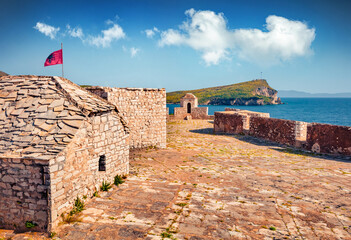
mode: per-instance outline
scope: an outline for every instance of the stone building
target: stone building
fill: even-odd
[[[61,219],[59,215],[72,209],[74,200],[77,196],[90,195],[99,188],[103,180],[112,182],[114,176],[127,174],[129,170],[129,156],[128,129],[125,122],[115,106],[103,99],[81,88],[77,85],[65,79],[57,77],[17,76],[5,76],[0,78],[0,228],[7,228],[21,230],[25,229],[25,223],[30,221],[38,225],[32,230],[47,231],[52,231]]]
[[[187,109],[187,113],[191,113],[192,112],[191,110],[198,107],[198,100],[196,96],[191,93],[188,93],[180,99],[180,107],[185,108]]]
[[[174,119],[208,119],[212,118],[208,115],[208,107],[198,107],[198,100],[196,96],[191,93],[187,93],[187,94],[183,96],[180,100],[180,107],[176,108],[174,108]]]
[[[116,106],[123,117],[126,121],[130,131],[129,143],[131,148],[140,148],[153,146],[161,148],[166,148],[166,120],[167,116],[166,103],[166,92],[164,88],[160,89],[154,88],[115,88],[94,86],[87,89],[105,99]]]

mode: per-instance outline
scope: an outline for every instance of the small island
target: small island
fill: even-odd
[[[270,87],[265,79],[259,79],[230,85],[199,89],[194,90],[180,91],[176,91],[167,93],[167,104],[175,104],[179,103],[181,98],[187,93],[191,92],[198,98],[199,104],[204,105],[251,105],[249,106],[265,105],[282,104],[281,99],[277,95],[278,91]]]

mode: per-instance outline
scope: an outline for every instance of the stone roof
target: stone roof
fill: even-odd
[[[40,76],[6,76],[0,77],[0,157],[16,157],[43,159],[49,159],[61,152],[72,140],[75,134],[83,122],[87,117],[99,112],[115,111],[119,114],[115,106],[103,99],[87,91],[66,79],[58,77]],[[122,117],[119,115],[126,132],[128,130]]]
[[[196,96],[194,94],[190,93],[185,93],[187,94],[183,96],[182,99],[196,99]]]

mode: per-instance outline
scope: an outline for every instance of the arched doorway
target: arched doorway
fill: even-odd
[[[191,113],[191,103],[187,103],[187,113]]]

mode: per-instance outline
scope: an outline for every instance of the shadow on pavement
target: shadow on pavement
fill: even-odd
[[[205,128],[201,129],[197,129],[189,130],[190,132],[195,133],[201,134],[218,135],[230,136],[239,140],[259,146],[266,146],[272,149],[283,153],[294,154],[302,156],[313,157],[323,159],[336,161],[343,162],[350,162],[351,164],[351,156],[334,155],[328,154],[320,154],[311,152],[306,150],[300,149],[294,147],[281,144],[267,140],[263,139],[261,139],[246,135],[235,134],[219,133],[214,133],[213,128]]]

